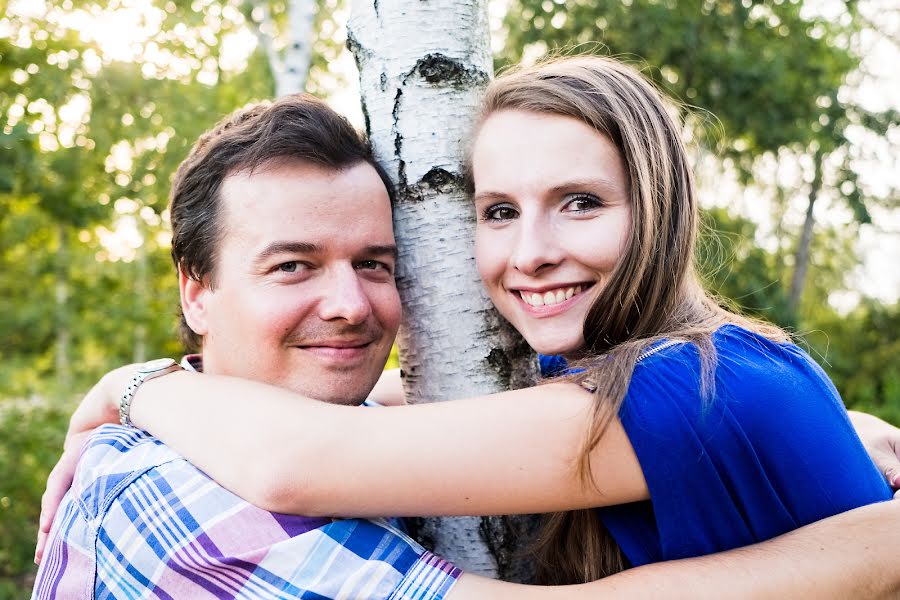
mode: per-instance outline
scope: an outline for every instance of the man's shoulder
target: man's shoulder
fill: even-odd
[[[104,425],[97,429],[88,439],[82,448],[72,487],[73,498],[90,519],[98,518],[118,493],[149,470],[174,461],[186,462],[173,450],[146,432],[135,428],[116,425]]]
[[[82,508],[92,513],[98,547],[97,587],[98,595],[126,595],[125,591],[150,586],[165,590],[170,597],[195,597],[210,586],[228,597],[259,597],[294,597],[310,593],[322,598],[357,597],[442,599],[460,573],[454,566],[433,556],[382,519],[368,520],[317,518],[272,513],[253,506],[222,487],[161,442],[143,431],[110,425],[99,430],[84,447],[78,480]],[[211,572],[230,574],[243,583],[221,585],[207,576]]]

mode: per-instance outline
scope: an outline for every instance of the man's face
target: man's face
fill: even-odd
[[[223,183],[220,196],[222,233],[212,286],[182,278],[182,303],[189,325],[203,337],[204,372],[255,379],[321,400],[344,404],[358,404],[367,396],[383,369],[400,322],[400,302],[394,280],[395,248],[389,199],[384,185],[373,166],[363,163],[337,172],[301,161],[254,172],[229,175]]]

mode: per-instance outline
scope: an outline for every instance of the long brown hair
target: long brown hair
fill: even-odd
[[[751,321],[723,309],[702,289],[695,270],[694,257],[699,219],[692,172],[681,136],[681,129],[672,115],[677,112],[653,85],[635,69],[615,59],[596,56],[577,56],[554,59],[504,73],[488,86],[479,124],[500,110],[521,110],[579,119],[615,144],[627,171],[632,217],[630,236],[620,260],[589,311],[584,324],[585,356],[580,366],[585,370],[572,378],[590,382],[596,398],[587,438],[578,469],[586,485],[596,485],[590,475],[590,454],[621,407],[638,357],[647,347],[663,339],[677,339],[696,344],[701,359],[701,391],[704,398],[711,398],[716,358],[710,334],[725,323],[737,323],[776,341],[788,339],[779,328]],[[629,564],[594,509],[548,514],[534,544],[538,582],[550,584],[578,583],[593,580],[623,570]],[[470,191],[474,188],[470,167],[466,179]]]

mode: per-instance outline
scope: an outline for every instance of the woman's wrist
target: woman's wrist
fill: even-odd
[[[119,411],[123,394],[136,373],[140,365],[136,364],[131,364],[116,369],[106,374],[101,381],[101,388],[104,400],[103,405],[104,417],[106,422],[115,423],[120,422]]]
[[[181,378],[186,378],[193,373],[182,369],[168,373],[161,377],[149,379],[142,384],[133,397],[130,409],[130,421],[133,426],[150,432],[151,425],[150,421],[154,412],[154,406],[159,405],[169,395],[159,393],[160,387],[168,385]],[[121,388],[120,398],[131,379],[129,378]]]

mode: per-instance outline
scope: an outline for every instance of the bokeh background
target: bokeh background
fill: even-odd
[[[311,33],[290,31],[285,0],[0,0],[0,327],[0,599],[27,597],[33,578],[33,542],[45,478],[59,454],[68,416],[80,397],[105,371],[121,364],[182,353],[176,337],[177,285],[169,255],[167,196],[171,175],[198,135],[225,114],[252,101],[273,97],[288,49],[299,35],[313,48],[306,86],[362,126],[355,67],[345,48],[347,8],[345,0],[318,0]],[[830,374],[849,407],[866,410],[900,425],[900,213],[897,206],[900,183],[900,5],[890,0],[766,0],[492,0],[489,4],[496,67],[537,59],[549,52],[594,52],[619,56],[638,65],[679,103],[701,188],[706,226],[699,256],[706,280],[725,302],[790,329]]]

